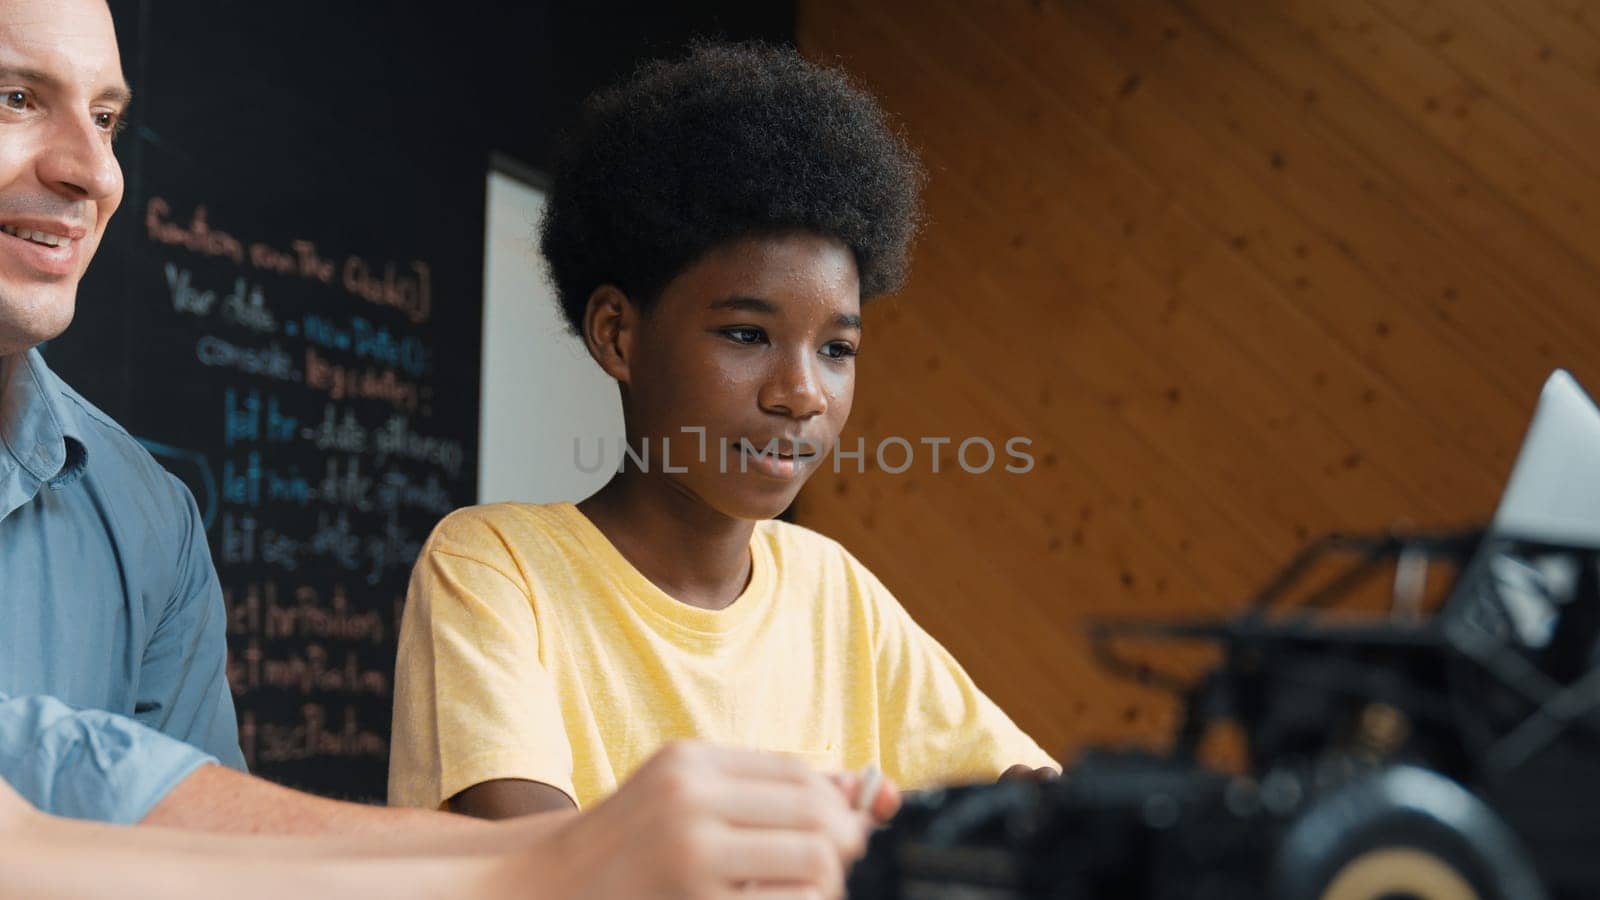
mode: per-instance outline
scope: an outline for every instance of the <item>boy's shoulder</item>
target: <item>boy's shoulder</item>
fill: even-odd
[[[875,575],[839,541],[801,525],[775,520],[768,520],[757,524],[756,539],[764,542],[781,576],[787,578],[814,576],[825,581],[837,580],[853,592],[878,589],[879,584]]]
[[[787,557],[803,557],[817,559],[839,558],[856,565],[860,565],[838,541],[802,525],[774,519],[757,522],[756,537],[763,542],[776,553],[781,552]]]
[[[575,511],[570,503],[541,504],[517,502],[499,502],[462,507],[448,514],[436,525],[428,542],[428,550],[460,553],[464,551],[524,550],[570,531],[570,511]]]

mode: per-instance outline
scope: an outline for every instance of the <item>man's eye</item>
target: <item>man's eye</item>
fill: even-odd
[[[856,356],[857,350],[847,342],[837,341],[828,344],[823,347],[822,352],[825,357],[835,360],[847,359]]]
[[[744,344],[758,344],[765,336],[760,329],[752,328],[736,328],[724,329],[722,333],[735,343]]]
[[[114,135],[121,132],[124,122],[118,114],[111,112],[96,112],[93,117],[96,127]]]
[[[0,95],[0,104],[11,110],[25,110],[29,102],[29,96],[27,92],[22,90],[9,90]]]

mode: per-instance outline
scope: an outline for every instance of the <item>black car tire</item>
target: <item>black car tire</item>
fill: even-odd
[[[1544,900],[1540,881],[1514,833],[1482,800],[1452,780],[1425,769],[1395,766],[1314,797],[1281,840],[1269,877],[1270,897],[1283,900]]]

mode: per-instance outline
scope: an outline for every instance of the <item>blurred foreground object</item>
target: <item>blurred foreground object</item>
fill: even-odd
[[[1600,896],[1600,856],[1590,847],[1600,822],[1600,413],[1568,374],[1559,371],[1549,378],[1496,516],[1486,531],[1433,535],[1329,536],[1301,551],[1234,620],[1184,623],[1100,623],[1091,630],[1097,656],[1112,670],[1181,692],[1186,715],[1167,753],[1096,749],[1082,755],[1059,783],[964,786],[914,797],[874,840],[851,876],[850,894],[858,898],[1104,898],[1166,900],[1542,900]],[[1131,639],[1208,642],[1222,649],[1222,662],[1196,681],[1182,680],[1128,660],[1113,644]],[[1197,756],[1207,733],[1226,724],[1244,735],[1244,770],[1232,775],[1204,766]],[[1354,615],[1340,605],[1375,576],[1393,570],[1388,615]],[[1441,603],[1428,610],[1426,584],[1439,568],[1451,575]],[[1330,560],[1339,563],[1333,575],[1306,585]]]

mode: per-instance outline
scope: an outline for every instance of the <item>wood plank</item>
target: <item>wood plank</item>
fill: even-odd
[[[1464,298],[1458,284],[1442,290],[1436,313],[1476,322],[1496,313],[1518,315],[1523,308],[1543,308],[1546,333],[1572,334],[1573,340],[1560,349],[1535,336],[1535,358],[1518,366],[1523,391],[1532,391],[1547,369],[1557,364],[1578,365],[1586,348],[1600,342],[1600,318],[1595,315],[1600,272],[1566,249],[1527,213],[1509,203],[1498,190],[1487,189],[1470,168],[1413,122],[1416,115],[1376,100],[1360,81],[1316,51],[1284,21],[1235,0],[1190,0],[1184,7],[1256,66],[1264,79],[1280,83],[1303,101],[1308,114],[1340,136],[1402,192],[1404,203],[1424,216],[1432,229],[1457,234],[1466,244],[1460,252],[1490,262],[1504,277],[1524,286],[1516,304],[1498,292],[1482,292],[1475,298]],[[1490,334],[1500,334],[1492,319],[1477,326]]]
[[[1399,25],[1419,44],[1445,60],[1460,79],[1481,88],[1541,140],[1557,148],[1570,163],[1585,171],[1592,178],[1600,176],[1600,164],[1594,157],[1594,148],[1600,145],[1600,80],[1582,77],[1567,67],[1554,62],[1552,52],[1514,25],[1482,0],[1451,0],[1447,4],[1428,0],[1376,0],[1373,7],[1390,22]]]
[[[1231,249],[1260,267],[1281,290],[1387,382],[1401,387],[1410,404],[1394,424],[1396,433],[1411,431],[1406,421],[1471,422],[1498,391],[1484,379],[1468,371],[1469,385],[1456,380],[1463,352],[1444,342],[1425,320],[1397,308],[1393,298],[1375,284],[1371,269],[1354,259],[1368,245],[1390,251],[1356,232],[1363,219],[1348,223],[1347,230],[1315,227],[1281,201],[1284,190],[1275,190],[1285,176],[1258,161],[1270,154],[1238,147],[1225,122],[1191,127],[1173,109],[1188,99],[1165,101],[1147,84],[1123,96],[1116,86],[1127,82],[1134,70],[1125,64],[1100,64],[1101,47],[1053,21],[1030,21],[1031,11],[1022,11],[1016,19],[1002,18],[992,6],[986,24],[1011,35],[1040,34],[1038,40],[1015,36],[1010,45],[1022,65],[1029,66],[1060,95],[1062,108],[1095,109],[1106,132],[1185,202],[1182,206],[1226,238]],[[1456,425],[1460,449],[1497,478],[1517,437],[1509,434],[1487,444],[1477,428]],[[1248,281],[1238,278],[1207,284],[1206,302],[1226,303]],[[1239,329],[1253,328],[1262,310],[1227,317]],[[1500,410],[1519,417],[1527,400],[1506,401]],[[1295,353],[1308,351],[1315,341],[1285,340]],[[1208,147],[1208,136],[1227,135],[1228,146]],[[1262,345],[1286,338],[1268,331],[1260,336]]]
[[[1481,88],[1460,76],[1408,34],[1389,23],[1367,4],[1356,0],[1331,6],[1318,0],[1283,0],[1270,8],[1290,21],[1309,41],[1363,81],[1373,93],[1402,108],[1425,111],[1419,120],[1432,135],[1458,154],[1481,178],[1531,215],[1592,265],[1600,265],[1600,242],[1582,238],[1600,232],[1600,182],[1568,162]]]

